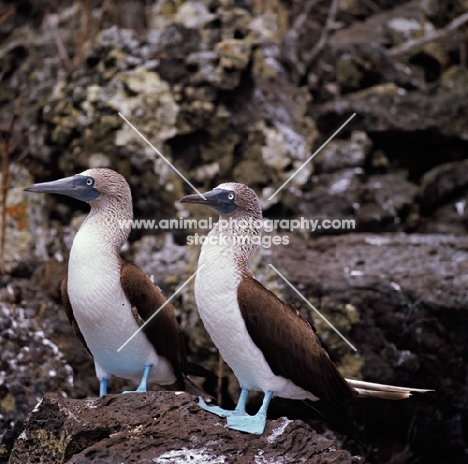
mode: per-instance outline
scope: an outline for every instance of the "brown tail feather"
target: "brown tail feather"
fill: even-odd
[[[413,392],[419,393],[423,393],[435,390],[401,387],[381,384],[361,381],[348,379],[344,379],[357,391],[359,397],[368,398],[377,398],[391,400],[399,400],[409,398]]]

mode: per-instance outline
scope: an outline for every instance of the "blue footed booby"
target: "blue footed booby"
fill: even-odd
[[[200,398],[200,406],[204,409],[227,419],[228,428],[261,435],[266,425],[266,415],[270,401],[274,396],[305,401],[324,416],[330,418],[343,428],[350,430],[350,421],[341,405],[347,399],[355,396],[394,399],[408,398],[412,392],[425,392],[429,390],[390,386],[346,379],[340,373],[321,344],[314,327],[291,306],[284,303],[255,279],[249,267],[249,261],[261,238],[262,211],[257,195],[247,186],[237,183],[225,183],[204,194],[205,199],[198,194],[183,197],[179,202],[202,204],[216,209],[220,214],[220,220],[215,225],[202,245],[199,261],[199,269],[195,284],[195,297],[201,319],[223,358],[232,369],[240,383],[241,393],[236,407],[232,411],[208,405]],[[261,407],[255,416],[247,415],[245,407],[248,395],[251,390],[264,392],[264,399]]]
[[[100,396],[107,394],[108,380],[111,375],[139,381],[137,392],[145,392],[148,380],[163,385],[177,384],[177,388],[184,388],[183,373],[206,376],[208,371],[187,361],[183,335],[175,316],[174,307],[168,302],[125,347],[117,351],[167,300],[161,292],[137,266],[123,261],[119,253],[129,234],[133,215],[131,190],[124,177],[110,169],[89,169],[77,175],[53,181],[31,185],[24,190],[31,192],[62,194],[88,203],[92,208],[74,238],[69,259],[68,274],[61,286],[62,298],[68,318],[77,336],[94,358],[96,374],[100,382]]]

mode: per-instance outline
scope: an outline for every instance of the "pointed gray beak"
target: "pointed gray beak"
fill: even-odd
[[[231,213],[237,209],[237,207],[234,200],[235,196],[233,191],[216,188],[204,194],[206,201],[202,196],[198,194],[194,194],[185,196],[180,199],[179,202],[184,203],[189,203],[205,205],[211,207],[215,209],[221,213],[227,214]]]
[[[206,199],[204,199],[201,195],[197,194],[187,195],[183,197],[178,202],[182,203],[204,204],[208,206],[210,206],[210,193],[212,194],[212,192],[206,192],[208,193],[202,194],[204,195]]]
[[[91,177],[79,175],[68,177],[54,181],[34,184],[25,188],[24,190],[30,192],[59,194],[74,198],[86,202],[95,200],[101,194],[98,190],[94,188],[94,179]]]

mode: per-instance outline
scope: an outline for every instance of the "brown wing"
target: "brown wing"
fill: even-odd
[[[283,376],[321,399],[330,403],[341,402],[347,398],[355,395],[354,391],[347,383],[339,372],[327,353],[323,348],[313,326],[298,313],[296,309],[280,300],[271,292],[253,278],[248,277],[241,282],[238,288],[238,300],[240,309],[245,321],[247,329],[253,341],[264,354],[266,360],[275,374]]]
[[[157,353],[170,361],[178,380],[182,380],[182,373],[186,371],[186,356],[185,345],[182,332],[176,318],[174,307],[168,302],[148,324],[144,326],[143,331],[150,342],[154,347]],[[133,264],[123,262],[121,270],[121,285],[132,306],[132,311],[136,311],[137,315],[136,319],[141,325],[141,321],[147,321],[167,300],[161,292],[151,281],[146,274]]]
[[[67,277],[62,281],[61,288],[61,292],[62,300],[65,310],[66,314],[73,329],[76,335],[90,354],[92,355],[81,332],[77,322],[74,317],[73,311],[68,295],[67,281]]]

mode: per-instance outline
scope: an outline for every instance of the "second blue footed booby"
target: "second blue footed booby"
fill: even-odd
[[[206,375],[207,371],[187,361],[183,335],[175,315],[174,307],[168,302],[135,337],[118,352],[120,347],[167,301],[161,292],[137,266],[123,261],[119,253],[129,235],[133,213],[131,190],[125,178],[111,169],[88,169],[77,175],[54,181],[31,185],[24,190],[31,192],[62,194],[88,203],[92,208],[74,238],[69,258],[68,275],[61,284],[62,298],[68,318],[76,334],[94,358],[96,374],[100,382],[100,396],[107,394],[108,380],[111,375],[139,381],[137,392],[145,392],[148,380],[162,385],[177,384],[178,389],[184,387],[183,374]]]
[[[201,319],[223,358],[229,365],[240,382],[241,392],[236,408],[232,411],[208,405],[200,398],[200,405],[204,409],[227,419],[228,428],[261,435],[266,425],[267,410],[272,396],[293,399],[304,400],[326,415],[335,414],[334,420],[348,428],[349,420],[345,417],[336,417],[345,412],[340,405],[347,399],[355,396],[394,399],[408,398],[412,392],[425,392],[429,390],[398,387],[345,379],[322,346],[314,327],[291,306],[286,304],[254,278],[249,266],[250,258],[260,242],[261,235],[262,213],[257,195],[247,186],[237,183],[225,183],[204,194],[205,199],[200,195],[189,195],[182,198],[179,202],[202,204],[216,209],[220,214],[220,218],[203,243],[199,259],[199,269],[195,284],[195,297]],[[265,392],[263,403],[256,416],[247,415],[245,408],[248,395],[251,390]]]

